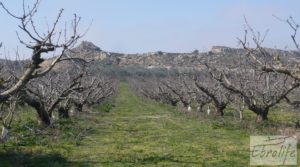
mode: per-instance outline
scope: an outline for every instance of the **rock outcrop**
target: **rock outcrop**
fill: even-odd
[[[245,55],[246,51],[243,49],[232,48],[223,46],[213,46],[210,52],[200,52],[196,50],[189,53],[169,53],[160,51],[156,52],[143,53],[139,54],[124,54],[111,52],[107,52],[102,50],[97,46],[90,42],[83,41],[80,45],[70,51],[66,53],[73,57],[83,58],[87,60],[92,60],[97,63],[101,64],[110,65],[114,65],[122,67],[131,66],[138,66],[146,68],[202,68],[204,63],[200,63],[206,60],[215,61],[226,63],[227,62],[234,63],[240,60],[240,57]],[[300,58],[299,53],[295,52],[291,52],[273,49],[268,49],[269,52],[273,54],[276,53],[280,53],[280,55],[287,56],[284,61],[288,61],[293,62]]]

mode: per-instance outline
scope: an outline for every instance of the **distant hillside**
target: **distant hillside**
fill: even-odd
[[[183,68],[192,68],[201,69],[203,66],[203,61],[209,60],[213,62],[220,62],[226,64],[234,64],[238,62],[242,56],[246,53],[244,49],[226,47],[224,46],[213,46],[211,50],[207,52],[200,52],[196,50],[189,53],[169,53],[160,51],[154,52],[143,53],[133,54],[126,54],[104,51],[99,47],[90,42],[84,41],[73,49],[65,53],[69,56],[87,59],[85,60],[89,61],[93,61],[92,65],[99,66],[111,66],[111,68],[135,67],[148,68],[146,69],[167,68],[165,69],[176,68],[180,69]],[[276,53],[280,53],[281,57],[281,61],[292,64],[300,61],[300,53],[293,51],[287,51],[275,49],[266,49],[270,52]],[[65,61],[64,62],[57,64],[54,69],[59,69],[64,68],[73,67],[74,63]],[[14,65],[18,65],[20,64],[14,61],[0,59],[0,66],[4,64]],[[52,58],[44,61],[41,66],[47,66],[54,59]],[[27,65],[28,60],[26,60],[21,63]]]
[[[114,65],[122,67],[131,66],[138,66],[146,68],[170,68],[179,67],[200,68],[202,63],[201,62],[209,58],[212,60],[219,60],[225,63],[229,61],[235,61],[240,58],[240,56],[246,53],[244,49],[240,49],[227,47],[223,46],[216,46],[212,47],[211,51],[207,52],[200,52],[196,50],[190,53],[169,53],[160,51],[156,52],[143,53],[139,54],[124,54],[111,52],[107,52],[100,49],[100,47],[96,46],[91,42],[83,41],[80,45],[66,54],[70,54],[71,56],[84,58],[88,60],[93,60],[101,64],[110,65]],[[274,49],[268,49],[269,52],[280,53],[285,56],[284,61],[295,61],[300,58],[300,54],[296,52],[285,51]]]

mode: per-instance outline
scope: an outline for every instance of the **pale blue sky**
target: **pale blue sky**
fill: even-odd
[[[267,29],[271,29],[269,35],[265,43],[266,46],[271,47],[283,48],[287,46],[293,48],[290,38],[290,30],[287,25],[275,19],[272,15],[274,14],[282,18],[293,16],[298,23],[300,23],[299,0],[195,0],[84,0],[43,0],[37,17],[37,21],[42,29],[45,25],[45,18],[50,22],[56,17],[57,11],[61,8],[65,9],[63,20],[69,20],[74,12],[81,16],[83,20],[81,25],[83,30],[93,21],[92,27],[83,39],[93,42],[104,50],[127,53],[132,53],[153,51],[182,52],[189,52],[195,49],[203,51],[210,50],[211,46],[216,45],[224,45],[233,47],[237,47],[237,42],[236,37],[243,37],[244,14],[250,23],[256,30],[263,32]],[[18,43],[15,32],[17,28],[16,22],[1,10],[0,15],[1,24],[0,31],[1,40],[7,49],[12,52],[15,47],[19,46],[21,52],[25,54],[29,54],[23,46]],[[21,0],[3,0],[8,8],[16,12],[21,11]],[[33,1],[27,0],[29,3]]]

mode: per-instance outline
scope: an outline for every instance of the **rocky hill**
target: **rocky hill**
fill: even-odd
[[[84,58],[89,61],[93,60],[95,63],[93,64],[106,65],[113,65],[119,67],[136,66],[150,69],[157,68],[201,68],[203,63],[202,62],[206,60],[215,61],[231,64],[237,62],[246,53],[244,49],[226,47],[224,46],[213,46],[211,50],[207,52],[200,52],[196,50],[189,53],[169,53],[160,51],[136,54],[126,54],[104,51],[99,47],[90,42],[84,41],[73,49],[65,53],[72,57]],[[272,54],[276,53],[280,53],[281,57],[281,61],[286,62],[292,63],[300,60],[300,53],[293,51],[286,51],[275,49],[266,49]],[[67,62],[63,62],[58,64],[55,68],[62,68],[67,67],[71,64]],[[52,59],[49,59],[44,62],[42,66],[44,66],[50,63]],[[4,63],[8,60],[0,60],[0,63]]]
[[[101,64],[108,65],[115,65],[120,67],[133,66],[138,66],[146,68],[180,68],[201,68],[201,62],[208,59],[212,60],[218,60],[225,63],[229,61],[237,61],[240,57],[246,53],[244,49],[231,48],[223,46],[216,46],[212,47],[211,51],[207,52],[200,52],[196,50],[190,53],[168,53],[160,51],[156,52],[143,53],[139,54],[124,54],[111,52],[107,52],[100,49],[100,47],[96,46],[91,42],[83,41],[79,46],[67,53],[71,56],[77,57],[84,58],[88,60],[93,60]],[[269,49],[269,51],[274,52],[280,52],[282,56],[283,55],[288,55],[286,61],[294,61],[300,58],[299,53],[295,52],[291,52],[273,49]],[[287,53],[283,54],[282,53]]]
[[[204,52],[194,51],[190,53],[169,53],[160,51],[156,52],[143,53],[139,54],[124,54],[111,52],[107,52],[102,50],[91,42],[83,41],[80,45],[69,52],[68,53],[70,56],[83,58],[89,60],[93,60],[99,63],[107,65],[116,65],[121,67],[132,66],[139,66],[147,68],[161,68],[184,67],[198,67],[201,63],[206,57],[216,55],[217,57],[224,54],[230,54],[240,52],[240,51],[233,49],[222,49],[225,47],[213,47],[212,51],[208,52]]]

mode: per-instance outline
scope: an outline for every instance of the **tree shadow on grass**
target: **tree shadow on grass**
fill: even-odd
[[[114,155],[115,159],[113,158],[110,160],[106,161],[102,161],[98,162],[98,163],[110,165],[113,164],[128,164],[136,166],[153,164],[166,163],[177,164],[184,165],[182,164],[188,165],[186,164],[193,165],[199,165],[202,163],[197,161],[196,162],[197,157],[195,156],[174,156],[169,154],[165,155],[159,155],[155,154],[151,155],[142,155],[138,156],[132,155],[126,156],[121,154],[119,155]]]
[[[0,151],[0,167],[28,167],[34,167],[39,166],[48,167],[57,167],[64,166],[62,167],[69,166],[71,167],[76,166],[88,166],[89,162],[71,162],[61,155],[57,153],[43,154],[45,153],[40,154],[36,153],[32,154],[30,153],[16,152],[15,151],[3,152]]]
[[[247,166],[248,162],[247,160],[243,162],[244,158],[238,159],[238,160],[242,160],[237,162],[237,159],[223,159],[222,157],[207,157],[203,158],[201,155],[197,156],[173,155],[169,154],[165,155],[158,154],[154,154],[152,155],[142,155],[135,157],[137,156],[132,155],[126,156],[124,154],[122,158],[118,158],[110,160],[104,161],[95,162],[96,164],[100,164],[110,166],[142,166],[146,165],[159,166],[205,166],[209,167],[222,166]],[[123,155],[122,154],[118,155],[114,155],[119,157]],[[245,157],[246,160],[248,158],[246,157]]]

